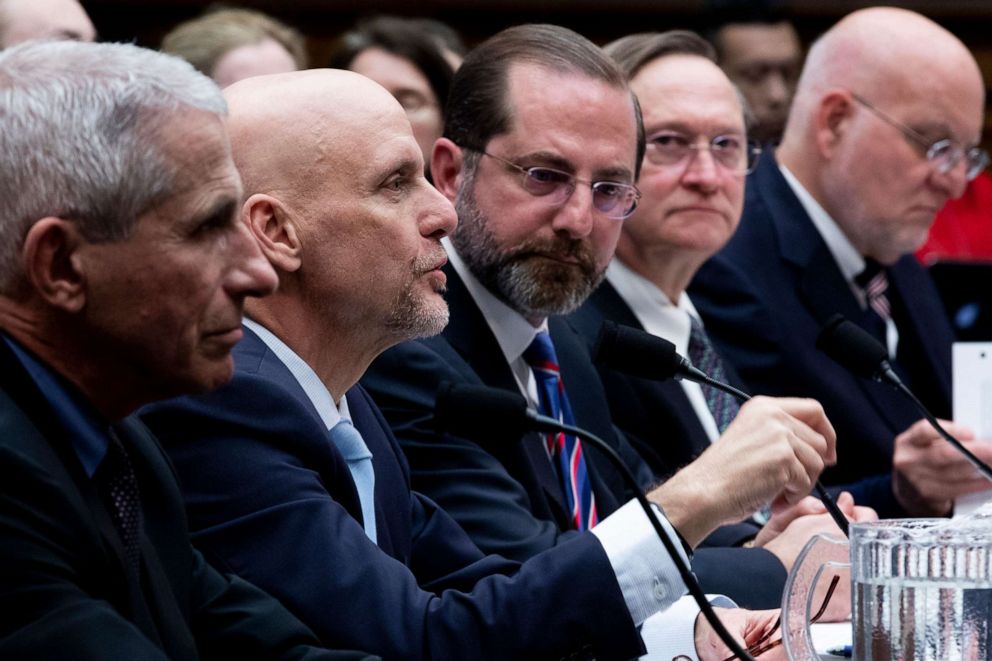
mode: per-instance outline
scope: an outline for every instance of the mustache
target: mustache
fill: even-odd
[[[447,255],[443,247],[438,243],[435,250],[425,254],[417,256],[413,263],[413,271],[419,274],[428,272],[434,270],[440,264],[446,262]]]
[[[533,255],[550,256],[558,258],[571,259],[575,260],[583,270],[595,270],[595,258],[589,242],[581,239],[575,239],[560,235],[557,235],[551,239],[531,239],[523,242],[507,253],[508,260],[515,260],[524,259]]]

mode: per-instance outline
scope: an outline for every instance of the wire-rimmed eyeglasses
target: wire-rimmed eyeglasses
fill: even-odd
[[[648,138],[645,155],[648,161],[657,165],[672,166],[687,163],[701,151],[708,151],[715,164],[733,174],[743,176],[754,170],[762,150],[756,141],[745,139],[743,135],[728,134],[720,135],[703,142],[696,140],[680,132],[667,130],[659,132]]]
[[[946,174],[955,168],[963,158],[966,164],[966,177],[969,182],[976,177],[989,165],[989,154],[978,146],[962,147],[949,138],[943,139],[933,142],[915,130],[896,120],[873,105],[863,97],[851,91],[851,96],[856,102],[870,111],[877,117],[900,131],[910,142],[914,143],[923,149],[927,160],[936,171],[941,174]]]
[[[521,184],[524,190],[536,197],[545,198],[550,205],[559,206],[565,204],[575,190],[577,183],[591,187],[593,208],[605,217],[620,220],[627,218],[633,213],[641,196],[640,191],[632,184],[610,181],[600,181],[592,182],[579,179],[572,174],[548,167],[525,167],[506,159],[489,153],[484,150],[462,147],[476,152],[500,162],[521,175]]]

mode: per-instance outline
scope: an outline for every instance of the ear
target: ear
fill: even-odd
[[[276,269],[288,273],[299,269],[301,262],[301,246],[295,225],[282,202],[271,196],[263,194],[254,194],[246,200],[242,208],[242,220],[247,224],[252,235],[259,245],[263,254]]]
[[[815,126],[816,144],[824,158],[830,158],[848,130],[854,107],[854,102],[849,91],[842,89],[828,91],[820,100],[815,117]]]
[[[454,202],[462,181],[461,175],[464,156],[463,150],[450,140],[442,137],[435,142],[432,154],[430,171],[435,186],[449,201]]]
[[[71,313],[79,312],[85,306],[87,294],[84,261],[80,250],[90,244],[82,236],[74,222],[54,217],[46,217],[33,224],[27,232],[21,252],[21,256],[25,277],[33,293],[50,305]]]

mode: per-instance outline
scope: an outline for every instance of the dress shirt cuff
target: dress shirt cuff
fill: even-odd
[[[695,624],[700,611],[699,607],[691,596],[684,596],[677,601],[667,610],[649,617],[642,626],[641,635],[648,653],[640,659],[655,661],[670,661],[681,654],[693,661],[698,661],[695,646]],[[731,608],[736,607],[736,603],[721,595],[706,595],[712,606]]]
[[[598,524],[592,530],[599,540],[615,573],[627,606],[635,625],[641,625],[651,615],[669,607],[685,593],[686,588],[673,561],[669,556],[637,501],[630,501]],[[677,533],[656,507],[655,513],[664,530],[687,565],[688,560]]]

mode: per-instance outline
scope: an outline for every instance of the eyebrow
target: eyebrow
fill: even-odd
[[[688,134],[696,134],[696,131],[683,122],[676,120],[662,123],[645,132],[649,140],[655,134],[662,131],[673,131]],[[705,134],[714,137],[724,135],[745,135],[746,132],[742,126],[733,127],[729,125],[724,125],[720,128],[718,128],[710,134]]]
[[[224,220],[233,218],[238,205],[238,199],[225,196],[213,202],[212,206],[204,213],[195,217],[193,224],[196,227],[218,220]]]
[[[555,168],[574,175],[575,167],[570,161],[555,153],[544,151],[536,151],[511,159],[515,162],[520,161],[537,161],[548,167]],[[614,166],[595,170],[592,177],[593,181],[633,180],[633,170],[622,166]]]

